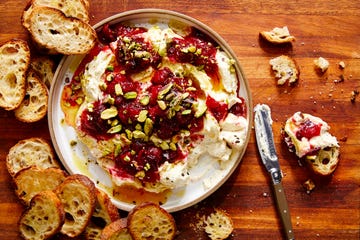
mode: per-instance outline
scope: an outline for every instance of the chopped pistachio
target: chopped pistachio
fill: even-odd
[[[114,69],[114,67],[110,65],[108,66],[107,66],[106,70],[111,71],[115,70]]]
[[[124,157],[124,161],[129,162],[131,161],[131,158],[127,155]]]
[[[160,108],[160,109],[165,110],[167,107],[165,102],[161,100],[158,100],[157,102]]]
[[[123,92],[120,84],[118,83],[116,84],[115,85],[115,94],[118,96],[123,95]]]
[[[176,151],[177,148],[175,143],[174,142],[170,142],[169,147],[171,150]]]
[[[119,120],[117,119],[113,119],[115,120],[111,121],[110,125],[113,126],[118,125],[119,124]]]
[[[155,146],[160,146],[160,145],[162,142],[162,140],[156,136],[155,135],[151,135],[150,140],[151,141],[153,142]]]
[[[158,99],[160,99],[158,100],[163,99],[164,96],[170,91],[173,86],[173,83],[170,83],[168,84],[161,89],[158,94]]]
[[[140,179],[143,179],[145,176],[145,172],[142,170],[138,172],[135,174],[135,178],[136,177]]]
[[[145,122],[145,121],[147,117],[148,111],[146,110],[141,110],[137,119],[138,122]]]
[[[195,53],[197,49],[194,45],[192,45],[188,47],[188,52]]]
[[[127,129],[125,129],[126,134],[127,138],[127,139],[131,140],[133,136],[133,134],[131,130]]]
[[[105,82],[101,82],[99,85],[100,90],[105,91],[107,88],[107,86]]]
[[[142,97],[140,100],[140,103],[144,106],[148,105],[150,100],[150,97],[147,95],[145,95],[143,96]]]
[[[149,135],[151,132],[153,128],[153,123],[152,119],[148,118],[146,118],[144,126],[144,131],[146,135]]]
[[[111,134],[120,132],[122,128],[122,125],[119,124],[119,125],[114,126],[110,128],[107,132],[108,133],[110,133]]]
[[[195,112],[194,116],[197,118],[201,117],[206,111],[207,109],[206,103],[202,102],[198,102],[195,104],[192,105],[195,107]]]
[[[131,133],[133,133],[133,137],[137,139],[144,139],[146,137],[145,133],[139,130],[135,130]]]
[[[136,99],[137,95],[137,92],[133,91],[129,91],[131,92],[126,92],[124,95],[125,99],[130,99],[128,100],[132,99]]]
[[[138,123],[138,124],[135,125],[135,129],[138,130],[142,131],[140,130],[142,130],[142,125]]]
[[[116,107],[114,106],[109,107],[111,108],[105,109],[105,110],[101,112],[101,119],[102,119],[106,120],[111,118],[117,116],[118,112]]]
[[[112,105],[114,105],[115,101],[116,100],[109,95],[107,95],[107,96],[104,101],[104,102],[108,103]]]
[[[168,150],[170,148],[168,143],[165,141],[164,141],[160,143],[160,148],[163,150]]]
[[[144,167],[145,172],[146,171],[150,170],[151,166],[149,163],[146,163]]]
[[[74,101],[79,105],[81,105],[83,102],[83,98],[79,97]]]
[[[130,153],[132,156],[136,155],[136,151],[135,150],[131,150]]]
[[[89,112],[93,112],[94,105],[92,104],[94,103],[88,103],[87,106]]]
[[[65,107],[71,107],[71,104],[68,102],[64,102]]]
[[[116,144],[115,146],[114,155],[116,158],[121,152],[122,148],[120,144]]]
[[[187,109],[185,110],[184,110],[180,113],[183,115],[187,115],[191,114],[191,109]]]
[[[190,86],[191,87],[187,87],[186,90],[189,91],[194,91],[198,90],[194,87]]]

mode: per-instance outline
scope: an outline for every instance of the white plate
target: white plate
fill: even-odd
[[[53,84],[51,87],[48,113],[49,129],[52,141],[55,149],[60,159],[67,171],[71,174],[81,173],[87,176],[94,181],[97,187],[107,192],[115,205],[120,209],[127,211],[131,210],[134,205],[130,203],[120,201],[112,197],[111,180],[107,173],[98,166],[90,154],[87,148],[78,141],[74,129],[66,125],[64,121],[64,115],[60,106],[60,101],[63,88],[67,81],[72,79],[74,72],[84,56],[72,55],[70,56],[65,56],[61,61],[55,74]],[[249,140],[252,115],[252,105],[249,87],[239,63],[236,61],[235,65],[240,83],[239,94],[245,99],[247,106],[247,113],[248,127],[244,150],[240,152],[230,159],[229,163],[226,168],[221,170],[217,164],[205,165],[199,161],[199,165],[190,170],[192,176],[198,176],[198,178],[194,179],[185,187],[174,189],[170,194],[167,201],[161,206],[169,212],[178,211],[195,204],[206,198],[215,191],[229,178],[240,162],[243,156]],[[176,12],[157,9],[140,9],[121,13],[108,18],[96,24],[93,28],[98,29],[106,23],[112,24],[122,22],[130,22],[134,24],[142,26],[156,22],[157,25],[167,23],[175,20],[196,28],[210,36],[221,46],[224,51],[235,60],[236,56],[227,44],[218,34],[202,23],[190,17]],[[71,146],[72,141],[78,142],[75,146]]]

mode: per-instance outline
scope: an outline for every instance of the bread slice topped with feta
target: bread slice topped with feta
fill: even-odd
[[[13,110],[19,106],[25,96],[26,88],[26,73],[28,68],[30,64],[30,50],[27,42],[17,39],[15,40],[11,40],[3,44],[0,48],[0,106],[6,110]]]
[[[339,161],[339,151],[340,147],[335,136],[332,136],[328,131],[330,128],[328,124],[320,118],[301,112],[297,112],[286,121],[284,129],[284,139],[289,148],[290,151],[294,151],[297,156],[301,159],[304,159],[313,171],[317,174],[325,176],[329,175],[335,171]]]

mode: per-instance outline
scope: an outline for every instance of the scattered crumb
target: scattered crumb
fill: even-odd
[[[345,80],[344,75],[340,74],[342,75],[339,75],[339,79],[335,79],[334,82],[335,83],[345,82],[343,81]]]
[[[268,197],[268,193],[264,192],[263,195],[263,197]]]
[[[315,188],[315,184],[312,179],[310,179],[306,180],[303,184],[304,189],[305,188],[307,194],[310,194],[313,189]]]
[[[352,103],[354,103],[356,99],[356,98],[359,94],[359,91],[357,90],[353,90],[351,93],[351,99],[350,99]]]
[[[321,57],[318,57],[320,58],[314,60],[315,67],[316,67],[322,71],[320,72],[325,72],[328,68],[329,67],[329,63],[325,58]]]
[[[342,69],[344,69],[346,65],[344,65],[346,64],[342,61],[339,62],[339,67]]]

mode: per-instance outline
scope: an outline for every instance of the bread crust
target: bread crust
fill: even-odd
[[[0,46],[0,107],[1,107],[8,111],[16,109],[20,105],[22,101],[25,96],[26,88],[26,73],[30,64],[30,50],[28,45],[26,41],[18,39],[13,39]]]
[[[42,138],[35,137],[31,138],[25,139],[19,141],[13,146],[10,149],[6,157],[6,166],[9,173],[13,178],[16,173],[25,168],[32,166],[36,166],[39,168],[43,169],[51,167],[60,168],[60,165],[56,159],[52,148],[47,141]]]
[[[26,93],[24,98],[19,107],[14,110],[15,116],[18,120],[28,123],[36,122],[40,120],[45,117],[47,113],[48,103],[48,99],[49,95],[48,90],[45,84],[33,70],[29,70],[27,76],[27,82]]]
[[[38,6],[33,8],[32,12],[29,17],[30,22],[30,26],[29,30],[35,42],[51,51],[52,50],[59,53],[67,55],[74,54],[83,54],[88,52],[95,44],[97,37],[95,30],[90,25],[83,21],[76,18],[66,17],[60,10],[48,7]]]
[[[65,212],[60,200],[54,192],[50,191],[42,191],[35,195],[30,202],[30,206],[25,210],[20,218],[18,223],[21,236],[25,239],[32,240],[47,239],[55,235],[60,229],[65,219]]]
[[[127,225],[127,220],[125,217],[111,223],[104,228],[100,236],[100,240],[114,240],[118,239],[125,240],[132,240],[132,238],[128,230]]]
[[[60,199],[64,207],[65,212],[67,216],[63,225],[60,232],[70,237],[75,237],[81,234],[87,226],[94,211],[95,205],[95,195],[96,197],[95,187],[94,183],[87,177],[83,175],[79,174],[75,174],[68,177],[54,190]]]
[[[136,206],[132,210],[128,215],[127,222],[128,228],[131,235],[134,240],[148,239],[158,239],[169,240],[174,239],[176,232],[176,226],[175,221],[172,215],[155,203],[146,202]]]

